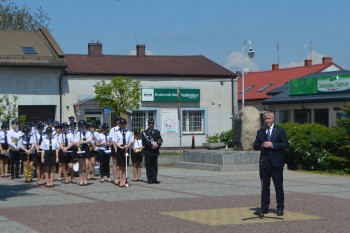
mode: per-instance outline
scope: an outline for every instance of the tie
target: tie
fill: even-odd
[[[52,151],[52,145],[51,136],[49,139],[49,150]]]
[[[39,144],[40,145],[41,145],[42,139],[42,133],[40,133]]]
[[[270,127],[267,127],[267,132],[266,137],[267,141],[270,141],[271,135],[270,131]]]
[[[5,132],[5,145],[9,144],[8,143],[7,136],[7,132]]]
[[[124,129],[122,135],[123,133],[123,146],[126,145],[126,141],[125,134],[126,133]]]
[[[65,147],[69,146],[68,145],[68,142],[67,133],[65,133]]]
[[[107,135],[105,135],[105,140],[107,144],[108,142]],[[106,150],[109,150],[109,146],[108,147],[107,145]]]

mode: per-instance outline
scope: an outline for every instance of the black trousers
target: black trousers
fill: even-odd
[[[109,177],[110,175],[110,166],[109,168],[110,160],[110,154],[106,154],[104,150],[99,150],[98,153],[98,159],[100,163],[100,173],[101,179],[104,175],[105,176]]]
[[[18,178],[19,176],[19,166],[20,158],[20,154],[19,152],[10,150],[10,159],[11,163],[10,164],[11,174],[11,178],[15,178],[14,177]]]
[[[147,179],[149,182],[153,182],[157,181],[158,169],[158,155],[145,155],[145,163]]]
[[[260,177],[262,184],[261,183],[262,188],[261,195],[261,208],[266,209],[268,209],[270,204],[270,184],[271,178],[272,178],[275,188],[277,207],[277,209],[284,209],[284,200],[283,179],[283,167],[276,167],[272,166],[270,160],[265,167],[260,166]]]

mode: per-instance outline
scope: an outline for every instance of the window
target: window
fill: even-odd
[[[194,134],[192,133],[199,134],[203,134],[204,132],[204,110],[183,110],[182,113],[182,133],[185,134]]]
[[[249,87],[244,90],[244,94],[245,93],[254,88],[256,85],[253,85]]]
[[[147,120],[151,118],[156,119],[156,116],[155,111],[133,111],[132,114],[132,130],[141,130],[141,131],[147,128]],[[155,128],[157,128],[156,124],[158,123],[156,121],[155,123]]]
[[[102,125],[102,122],[101,124],[103,117],[103,111],[98,109],[86,109],[85,112],[85,121],[94,124],[98,126],[98,127]]]
[[[26,54],[37,54],[37,53],[34,47],[22,47],[22,49],[25,55]]]
[[[257,91],[258,93],[262,92],[274,84],[269,84],[263,87]]]

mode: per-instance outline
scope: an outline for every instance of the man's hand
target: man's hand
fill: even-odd
[[[266,148],[272,148],[273,146],[272,142],[268,141],[266,141],[263,143],[263,147]]]

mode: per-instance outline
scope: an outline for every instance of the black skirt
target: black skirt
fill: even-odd
[[[118,148],[117,151],[116,155],[117,163],[118,166],[125,167],[126,165],[126,158],[127,158],[127,164],[129,164],[129,157],[126,157],[125,157],[124,153],[125,155],[125,151]]]
[[[73,157],[73,152],[65,153],[61,150],[59,152],[59,163],[64,164],[73,163],[74,158]]]
[[[131,151],[131,159],[133,163],[142,163],[143,159],[142,153],[140,152],[136,153],[133,148]]]
[[[56,151],[54,150],[45,150],[44,159],[44,166],[51,167],[51,166],[55,166],[56,164]]]

